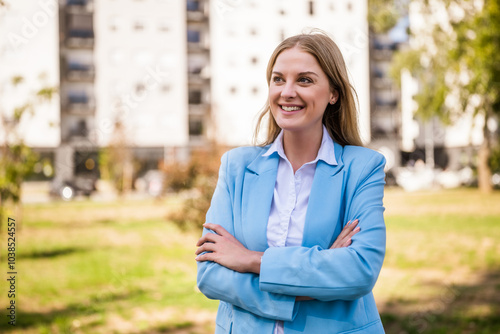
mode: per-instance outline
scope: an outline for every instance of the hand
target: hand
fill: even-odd
[[[357,219],[352,222],[350,221],[348,222],[343,229],[333,244],[330,248],[331,249],[346,247],[350,246],[352,241],[351,239],[352,237],[353,236],[360,231],[360,227],[357,227],[359,221]]]
[[[232,235],[221,226],[217,224],[205,223],[204,227],[215,232],[206,234],[199,239],[196,245],[199,247],[194,254],[198,255],[195,260],[200,262],[207,261],[212,261],[230,269],[240,272],[247,272],[260,273],[260,267],[262,252],[251,251],[246,248]],[[203,254],[203,252],[209,252]]]

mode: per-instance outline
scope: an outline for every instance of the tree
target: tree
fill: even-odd
[[[57,88],[53,87],[44,87],[35,92],[32,96],[28,97],[25,102],[19,105],[9,112],[0,109],[0,212],[0,227],[8,203],[18,204],[21,197],[21,189],[22,183],[26,176],[31,173],[37,157],[29,147],[25,145],[20,131],[20,126],[24,119],[29,117],[34,111],[37,105],[51,100],[57,92]],[[23,84],[24,80],[21,76],[16,76],[11,79],[10,84],[14,89]]]
[[[371,32],[378,34],[385,33],[395,26],[400,18],[406,15],[407,11],[408,0],[368,0],[368,21]]]
[[[456,0],[414,0],[412,6],[426,17],[424,29],[410,32],[422,42],[410,44],[411,48],[401,52],[396,56],[393,72],[399,74],[401,69],[407,68],[418,81],[421,88],[415,97],[418,107],[416,114],[426,119],[437,115],[445,124],[451,124],[466,113],[470,113],[474,116],[480,115],[484,120],[484,141],[479,149],[477,162],[479,187],[484,193],[492,191],[490,158],[492,147],[492,137],[488,127],[489,120],[500,115],[500,46],[500,3],[495,0],[474,1]],[[432,20],[438,16],[439,20]]]

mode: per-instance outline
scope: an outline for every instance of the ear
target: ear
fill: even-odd
[[[337,90],[335,89],[333,89],[330,95],[329,103],[332,105],[336,103],[339,97],[339,94]]]

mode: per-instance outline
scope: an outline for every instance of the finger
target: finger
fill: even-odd
[[[352,242],[351,238],[347,238],[349,239],[346,239],[341,247],[341,248],[350,246]]]
[[[349,233],[348,237],[351,238],[361,230],[359,226],[357,227],[352,231]]]
[[[198,255],[204,252],[212,252],[216,251],[216,244],[212,243],[205,243],[199,247],[195,252],[196,255]]]
[[[215,243],[220,240],[221,235],[220,237],[218,234],[211,233],[207,233],[199,239],[196,245],[196,246],[200,246],[203,244],[208,242]]]
[[[358,220],[351,221],[349,221],[344,227],[341,233],[341,236],[344,237],[350,233],[357,225],[358,224]]]
[[[201,254],[196,257],[195,260],[199,262],[210,261],[211,261],[215,262],[215,258],[213,254],[215,253],[203,253],[205,254]]]
[[[203,224],[203,226],[208,229],[213,231],[222,236],[228,234],[228,232],[220,225],[218,224],[207,223]]]

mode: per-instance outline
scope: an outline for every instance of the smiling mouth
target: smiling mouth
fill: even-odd
[[[301,106],[288,106],[280,105],[281,106],[279,107],[285,111],[289,112],[296,111],[303,109],[303,107]]]

